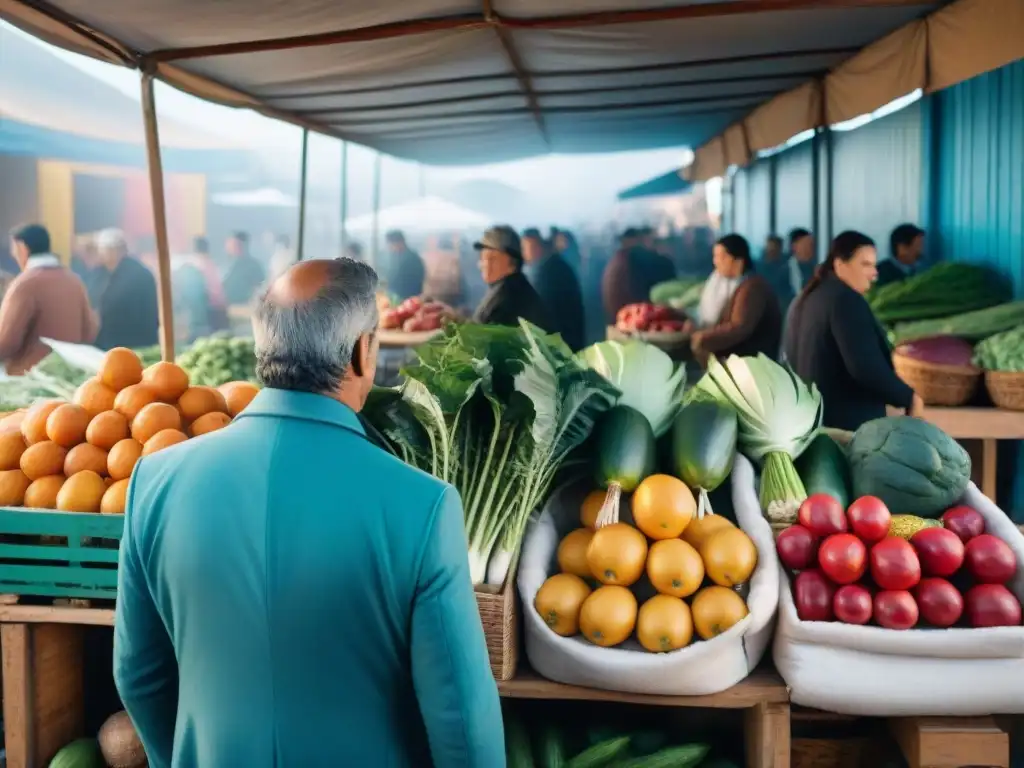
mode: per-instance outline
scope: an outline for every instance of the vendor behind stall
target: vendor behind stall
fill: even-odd
[[[786,333],[785,354],[794,371],[806,381],[818,386],[824,405],[824,426],[854,431],[866,421],[886,415],[886,404],[907,409],[912,413],[918,412],[923,405],[919,397],[894,372],[887,340],[864,297],[878,275],[876,247],[871,238],[859,232],[845,231],[833,240],[828,257],[794,303]]]
[[[768,282],[754,271],[749,245],[744,237],[731,233],[720,239],[713,248],[714,273],[707,282],[701,297],[698,328],[691,335],[691,347],[697,360],[703,365],[711,354],[724,358],[731,354],[752,355],[763,353],[774,359],[778,357],[781,335],[782,315],[778,300]]]
[[[489,228],[473,246],[479,253],[479,264],[481,273],[488,286],[487,292],[474,313],[472,320],[477,323],[515,326],[521,318],[549,332],[555,331],[542,300],[522,271],[523,261],[520,239],[516,231],[508,225],[500,225]]]

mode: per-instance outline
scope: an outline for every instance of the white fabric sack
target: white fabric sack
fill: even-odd
[[[579,525],[579,510],[587,489],[579,485],[562,487],[555,493],[525,537],[519,567],[518,585],[522,599],[526,654],[532,666],[541,676],[563,683],[623,692],[666,695],[705,695],[725,690],[747,677],[764,655],[773,627],[778,597],[779,567],[771,528],[760,512],[751,462],[738,454],[731,477],[733,504],[739,526],[751,537],[758,550],[758,563],[750,582],[746,600],[750,614],[724,634],[709,641],[695,640],[689,647],[666,653],[649,653],[632,639],[615,648],[601,648],[578,636],[569,638],[559,636],[546,626],[533,607],[535,596],[544,581],[557,571],[556,553],[561,537]]]
[[[804,622],[798,619],[788,576],[780,567],[779,617],[773,652],[776,667],[791,690],[792,703],[844,714],[871,716],[971,716],[1024,713],[1024,627],[888,630],[880,627],[848,625],[837,622]],[[977,510],[985,519],[986,531],[1008,542],[1021,566],[1008,588],[1024,601],[1024,537],[1009,518],[971,484],[961,502]]]

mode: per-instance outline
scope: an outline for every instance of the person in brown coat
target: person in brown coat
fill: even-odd
[[[778,300],[768,281],[755,273],[748,242],[741,235],[731,234],[720,239],[713,248],[714,271],[726,279],[739,279],[739,283],[725,305],[719,320],[715,325],[694,332],[691,337],[691,347],[698,362],[705,366],[711,353],[722,359],[732,354],[747,356],[762,353],[776,360],[781,349],[782,315]]]
[[[10,284],[0,306],[0,363],[9,375],[20,375],[44,358],[51,350],[40,338],[47,338],[74,343],[92,343],[98,330],[98,320],[90,307],[85,287],[80,278],[62,265],[58,257],[50,253],[50,234],[41,225],[31,224],[15,229],[11,234],[11,253],[22,271]]]

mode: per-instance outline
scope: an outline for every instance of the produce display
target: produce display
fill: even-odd
[[[230,382],[217,389],[194,384],[183,367],[162,361],[145,368],[133,350],[117,347],[106,353],[96,377],[84,381],[68,400],[45,399],[0,421],[0,506],[36,508],[80,512],[123,513],[130,475],[139,458],[226,426],[257,395],[258,387],[246,381]]]
[[[255,382],[255,370],[256,360],[253,339],[240,337],[236,338],[224,335],[215,335],[198,339],[186,350],[176,357],[176,363],[186,371],[192,383],[199,386],[219,387],[230,382],[243,381]]]
[[[892,337],[896,344],[917,339],[938,336],[953,336],[970,341],[978,341],[1024,324],[1024,301],[1014,301],[959,314],[946,313],[934,319],[895,324]]]
[[[628,332],[685,333],[686,318],[678,311],[666,305],[657,305],[647,302],[626,305],[617,312],[615,326],[619,331]]]
[[[121,710],[106,720],[95,738],[80,738],[66,745],[54,756],[49,764],[49,768],[144,768],[148,763],[143,746],[127,713]]]
[[[911,277],[870,290],[866,297],[879,322],[887,325],[899,322],[927,320],[995,306],[1009,301],[1012,295],[1012,288],[999,274],[986,267],[954,262],[941,262]]]
[[[430,331],[440,329],[449,309],[444,303],[427,300],[421,297],[410,297],[396,306],[392,306],[389,301],[382,307],[379,301],[378,305],[381,310],[380,327],[385,330],[401,330],[407,332]]]
[[[953,336],[936,336],[924,338],[902,343],[895,348],[895,353],[920,362],[961,367],[969,367],[973,365],[974,347],[966,340]]]
[[[974,349],[973,364],[986,370],[1005,372],[1024,372],[1024,323],[1004,332],[992,335],[980,342]]]
[[[535,595],[534,608],[552,631],[564,637],[580,636],[600,647],[618,647],[634,636],[640,647],[651,652],[668,652],[685,647],[696,639],[709,640],[727,631],[749,614],[746,604],[737,588],[747,583],[757,564],[757,549],[750,537],[724,517],[709,514],[698,516],[697,502],[690,488],[680,479],[667,474],[649,474],[636,485],[629,500],[630,520],[603,524],[600,517],[607,495],[600,487],[588,494],[580,509],[580,527],[569,532],[557,546],[558,573],[550,576]]]
[[[705,284],[705,280],[681,279],[674,279],[656,284],[651,290],[649,296],[650,302],[656,305],[666,305],[676,310],[687,312],[691,311],[699,305],[701,295]]]
[[[875,496],[859,496],[846,510],[838,500],[824,493],[809,496],[799,508],[798,523],[781,532],[776,541],[780,561],[793,575],[793,597],[798,616],[803,621],[833,621],[861,625],[872,622],[885,629],[904,630],[920,626],[940,628],[959,626],[974,628],[1022,625],[1021,602],[1007,587],[1019,568],[1014,552],[1002,539],[986,533],[983,515],[963,504],[945,510],[939,525],[927,523],[893,534],[895,520],[884,502]]]

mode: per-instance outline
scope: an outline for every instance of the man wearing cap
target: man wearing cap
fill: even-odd
[[[524,272],[544,304],[547,315],[551,318],[566,344],[575,352],[584,347],[584,313],[582,296],[578,280],[572,267],[546,243],[537,229],[532,228],[524,231],[521,239],[522,251],[525,263]]]
[[[514,229],[506,224],[489,228],[473,246],[479,253],[480,270],[488,289],[472,318],[476,323],[516,326],[521,318],[549,332],[555,331],[541,298],[522,272],[523,260],[520,238]]]
[[[876,285],[881,286],[891,283],[900,281],[914,274],[920,268],[920,260],[923,252],[925,231],[911,223],[905,223],[895,227],[890,236],[890,258],[882,261],[877,266],[877,276]]]
[[[159,324],[156,283],[153,274],[142,264],[129,254],[124,234],[119,229],[108,229],[98,233],[96,242],[99,266],[106,273],[105,284],[98,298],[96,308],[99,315],[100,327],[95,343],[98,348],[105,350],[118,347],[140,348],[157,344]]]

